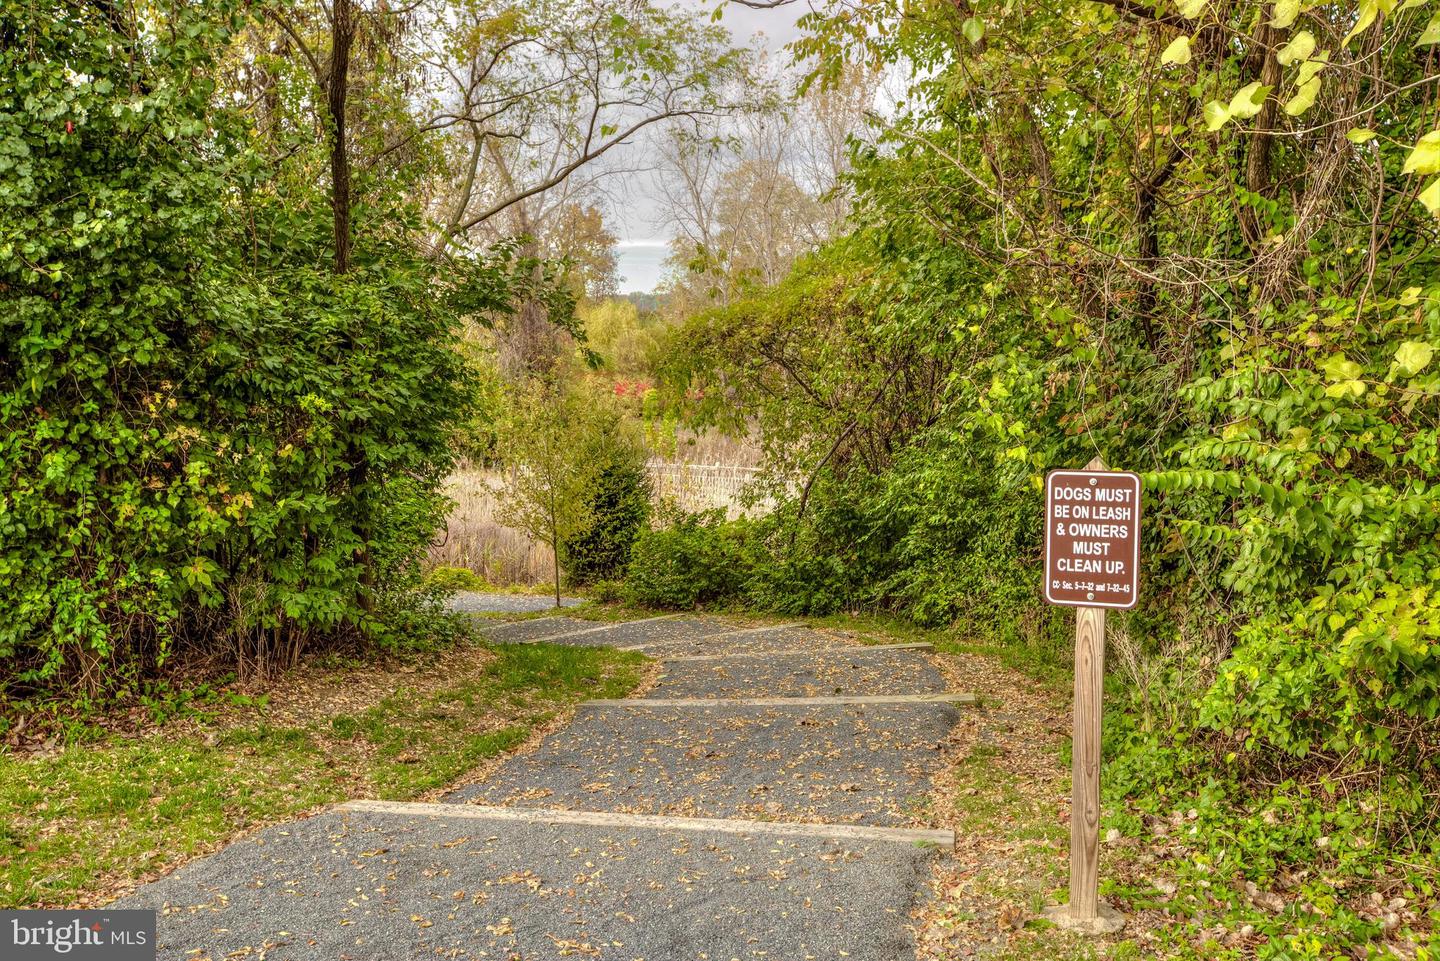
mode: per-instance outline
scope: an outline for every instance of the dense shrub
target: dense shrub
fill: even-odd
[[[616,450],[611,444],[610,450],[597,453],[607,459],[600,469],[588,505],[589,522],[583,529],[562,543],[562,563],[569,579],[575,584],[587,584],[620,576],[630,562],[633,546],[648,522],[650,511],[651,484],[642,458],[628,447]]]
[[[423,583],[427,588],[440,593],[449,594],[461,591],[485,591],[489,586],[478,574],[467,568],[444,566],[436,566],[425,573]]]
[[[1434,344],[1440,344],[1440,288],[1414,288],[1391,298],[1329,298],[1310,309],[1269,316],[1264,339],[1235,353],[1228,368],[1196,379],[1184,389],[1185,400],[1227,425],[1174,451],[1171,469],[1151,476],[1154,486],[1174,500],[1202,491],[1223,493],[1228,511],[1186,523],[1184,530],[1196,552],[1216,558],[1222,584],[1234,592],[1247,616],[1237,632],[1235,651],[1201,706],[1201,720],[1253,748],[1262,745],[1301,758],[1318,751],[1388,767],[1400,761],[1437,790],[1435,725],[1440,716],[1440,590],[1440,486],[1440,435],[1435,398],[1440,395],[1440,365],[1433,363]]]
[[[1040,601],[1041,481],[1047,468],[1081,466],[1098,453],[1112,466],[1143,471],[1147,484],[1141,607],[1110,619],[1116,704],[1134,710],[1109,712],[1118,804],[1135,796],[1207,796],[1217,839],[1253,810],[1304,814],[1308,837],[1345,829],[1357,810],[1377,812],[1369,834],[1411,851],[1440,843],[1435,814],[1440,667],[1437,663],[1437,508],[1440,303],[1430,246],[1373,292],[1333,292],[1283,306],[1256,308],[1246,333],[1177,326],[1167,353],[1153,353],[1138,331],[1112,327],[1102,343],[1094,328],[1067,309],[1020,301],[940,339],[930,325],[936,302],[965,317],[966,254],[921,244],[884,263],[815,316],[816,272],[853,276],[853,238],[821,253],[778,288],[696,320],[673,336],[668,388],[673,403],[703,423],[753,416],[765,441],[781,508],[747,535],[746,600],[762,609],[807,614],[853,607],[891,612],[1016,647],[1018,654],[1064,668],[1070,655],[1071,615]],[[1319,256],[1303,265],[1308,289],[1319,292],[1336,283]],[[847,341],[832,318],[869,309],[869,329]],[[1286,834],[1249,823],[1245,830],[1256,845],[1283,844]],[[913,244],[879,231],[874,243]]]
[[[746,580],[743,524],[726,523],[719,511],[663,517],[664,526],[643,532],[634,545],[624,587],[625,598],[631,603],[658,608],[691,609],[699,605],[734,599],[740,595]]]
[[[367,194],[349,273],[333,272],[330,206],[316,176],[324,141],[298,141],[272,154],[250,118],[218,93],[213,79],[249,7],[220,3],[149,5],[142,14],[101,4],[0,6],[0,278],[0,659],[12,689],[77,681],[93,691],[110,690],[162,662],[178,641],[255,669],[292,659],[314,638],[385,634],[386,594],[415,586],[418,560],[444,508],[437,487],[450,466],[449,434],[469,401],[454,332],[461,313],[504,308],[510,271],[504,256],[442,263],[412,243],[424,224],[399,194],[403,170]]]
[[[746,538],[749,572],[746,583],[746,602],[762,610],[789,615],[825,615],[844,609],[872,606],[875,602],[875,584],[888,569],[890,545],[884,531],[879,530],[871,511],[874,488],[859,477],[859,484],[841,484],[828,474],[818,477],[807,500],[805,518],[798,517],[798,502],[785,502],[778,511],[753,523]]]

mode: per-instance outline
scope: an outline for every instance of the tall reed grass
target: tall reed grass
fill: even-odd
[[[504,480],[500,472],[464,467],[450,476],[445,488],[455,505],[448,518],[446,531],[430,545],[429,565],[466,568],[496,586],[538,587],[552,582],[553,554],[548,546],[499,521]],[[749,465],[697,464],[652,457],[648,465],[656,501],[666,500],[687,513],[721,508],[730,519],[748,511],[742,500],[743,490],[755,479],[759,469]],[[767,501],[748,507],[749,512],[768,509]]]

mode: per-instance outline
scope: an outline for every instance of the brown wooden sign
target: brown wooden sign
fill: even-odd
[[[1045,599],[1053,605],[1130,609],[1138,602],[1141,495],[1141,479],[1134,473],[1090,470],[1059,470],[1046,475],[1046,559],[1044,589]]]

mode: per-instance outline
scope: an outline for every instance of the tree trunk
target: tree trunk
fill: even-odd
[[[353,0],[335,0],[332,21],[331,53],[328,74],[325,82],[327,107],[330,123],[330,163],[332,178],[331,200],[334,238],[334,271],[338,276],[348,273],[351,266],[351,168],[348,150],[346,123],[350,53],[355,31]]]
[[[550,529],[552,552],[555,599],[555,606],[557,610],[561,608],[560,570],[559,557],[558,524],[556,524],[554,511],[552,506]]]
[[[351,271],[353,250],[351,175],[347,127],[348,82],[351,52],[356,30],[354,0],[334,0],[331,37],[331,52],[325,85],[326,105],[330,123],[330,164],[332,180],[331,198],[334,248],[333,272],[340,277]],[[358,542],[353,555],[361,570],[356,600],[361,611],[368,614],[374,611],[374,569],[368,545],[370,530],[367,505],[368,457],[362,446],[352,441],[347,452],[348,468],[346,478],[355,506],[352,531]],[[352,351],[359,345],[361,338],[351,335],[350,344]]]

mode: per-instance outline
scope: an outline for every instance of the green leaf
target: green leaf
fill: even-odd
[[[1265,100],[1272,88],[1257,81],[1246,85],[1234,94],[1227,109],[1229,117],[1233,118],[1246,119],[1253,117],[1258,114]]]
[[[1189,19],[1196,19],[1203,13],[1207,6],[1207,0],[1177,0],[1177,7],[1182,17]]]
[[[1274,6],[1274,17],[1270,22],[1270,26],[1283,29],[1290,26],[1298,16],[1300,11],[1300,0],[1277,0]]]
[[[1348,396],[1359,397],[1365,393],[1366,389],[1364,382],[1357,380],[1348,380],[1329,385],[1325,391],[1326,397],[1337,398]]]
[[[1230,119],[1230,113],[1226,106],[1217,101],[1210,101],[1203,107],[1203,114],[1207,130],[1213,132],[1222,128]]]
[[[1366,143],[1378,136],[1374,130],[1367,128],[1353,128],[1347,132],[1346,137],[1350,142],[1358,145]]]
[[[1342,41],[1341,46],[1347,46],[1350,41],[1368,28],[1374,21],[1378,13],[1378,6],[1376,0],[1361,0],[1358,18],[1356,23]]]
[[[1161,54],[1161,63],[1182,65],[1190,63],[1191,58],[1190,37],[1182,35],[1171,42]]]
[[[1440,14],[1437,14],[1429,23],[1417,41],[1416,46],[1424,46],[1440,44]]]
[[[1437,177],[1428,187],[1419,194],[1419,199],[1432,214],[1440,215],[1440,177]]]
[[[1315,77],[1298,89],[1294,97],[1284,105],[1284,112],[1290,116],[1300,116],[1312,106],[1321,89],[1323,81],[1320,77]]]
[[[1397,350],[1394,357],[1396,364],[1409,376],[1414,376],[1423,370],[1431,361],[1434,349],[1430,343],[1419,341],[1405,341]]]
[[[1361,366],[1347,358],[1342,354],[1335,354],[1320,365],[1329,380],[1336,381],[1350,381],[1358,378],[1362,372]]]
[[[965,38],[973,45],[978,44],[984,35],[984,24],[979,18],[973,17],[969,17],[962,24],[961,30]]]
[[[1329,51],[1325,51],[1320,54],[1311,58],[1302,64],[1299,71],[1295,82],[1297,87],[1303,86],[1320,73],[1320,72],[1328,63],[1330,55]]]
[[[1440,129],[1422,136],[1413,148],[1402,169],[1402,173],[1412,173],[1427,174],[1440,173]]]
[[[1276,59],[1283,66],[1307,60],[1314,51],[1316,44],[1313,34],[1307,30],[1300,30],[1292,39],[1276,52]]]

